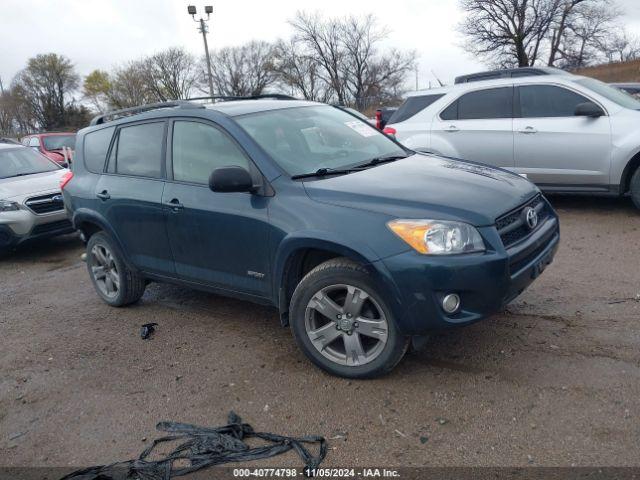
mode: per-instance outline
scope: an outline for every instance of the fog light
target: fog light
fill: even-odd
[[[442,300],[442,306],[445,312],[449,314],[453,314],[459,309],[460,305],[460,298],[458,294],[452,293],[454,294],[447,294]]]

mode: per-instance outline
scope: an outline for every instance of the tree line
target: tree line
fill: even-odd
[[[306,99],[344,104],[362,111],[398,100],[403,91],[407,74],[414,69],[416,53],[381,47],[381,43],[389,33],[373,15],[331,18],[299,11],[289,23],[293,33],[290,37],[276,42],[252,41],[243,45],[218,49],[211,53],[213,85],[216,95],[233,96],[259,95],[269,92],[279,92]],[[48,131],[83,128],[94,114],[109,110],[209,94],[205,57],[199,58],[180,47],[173,47],[139,59],[130,61],[108,71],[96,69],[83,78],[77,73],[71,60],[56,53],[39,54],[28,60],[26,65],[4,89],[0,79],[0,136],[19,136],[39,130]]]
[[[458,0],[466,16],[459,29],[467,39],[467,49],[492,66],[503,67],[545,65],[568,69],[573,69],[608,62],[622,62],[640,58],[640,40],[631,36],[619,23],[623,13],[614,0]]]

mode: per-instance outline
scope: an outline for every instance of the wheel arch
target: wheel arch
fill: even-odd
[[[631,179],[634,173],[640,166],[640,151],[637,151],[631,158],[627,163],[623,171],[620,182],[620,195],[624,195],[626,193],[630,190],[630,185]]]
[[[373,274],[376,274],[376,269],[371,264],[379,258],[370,249],[363,245],[351,246],[344,239],[332,238],[328,235],[299,235],[287,237],[283,240],[276,254],[276,259],[274,263],[274,280],[273,285],[274,297],[278,300],[277,304],[280,311],[282,325],[288,325],[288,316],[289,304],[295,288],[304,275],[321,263],[333,258],[342,257],[348,258],[360,264]]]
[[[115,243],[123,257],[124,260],[128,267],[135,270],[135,267],[130,260],[119,238],[115,233],[106,220],[94,211],[80,209],[73,213],[72,220],[74,227],[82,233],[84,242],[87,242],[92,235],[101,231],[105,232]]]

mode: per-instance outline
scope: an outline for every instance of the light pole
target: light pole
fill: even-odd
[[[212,72],[207,39],[208,27],[207,23],[213,10],[213,6],[205,6],[205,12],[207,15],[206,20],[200,17],[197,21],[195,17],[197,10],[195,6],[189,4],[188,8],[188,12],[192,17],[194,21],[200,23],[198,30],[202,34],[203,38],[207,68],[207,72],[210,96],[213,98],[214,94]]]

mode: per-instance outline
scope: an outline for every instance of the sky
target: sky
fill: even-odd
[[[335,0],[237,0],[233,1],[199,0],[0,0],[0,77],[6,87],[14,75],[25,65],[27,59],[39,53],[55,52],[69,57],[75,65],[77,72],[83,76],[97,68],[108,70],[113,67],[172,46],[182,46],[198,56],[203,54],[202,38],[197,31],[197,25],[187,13],[187,5],[193,3],[202,13],[205,5],[213,5],[214,13],[210,19],[209,48],[238,45],[254,39],[271,41],[288,36],[292,33],[287,21],[300,9],[332,16],[373,13],[390,33],[384,45],[417,51],[418,57],[418,88],[426,88],[437,83],[436,77],[449,84],[456,75],[484,69],[483,65],[465,51],[463,39],[456,29],[462,17],[457,0]],[[630,32],[640,37],[640,0],[616,0],[624,12],[621,21]],[[416,80],[413,73],[406,84],[414,89]]]

